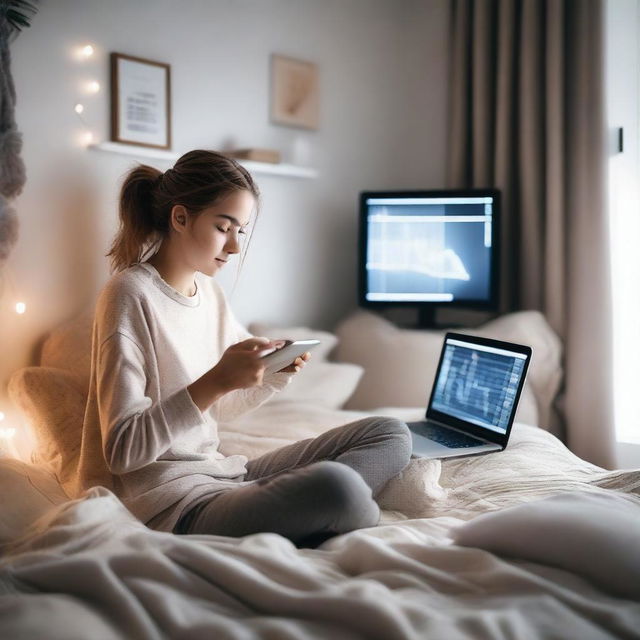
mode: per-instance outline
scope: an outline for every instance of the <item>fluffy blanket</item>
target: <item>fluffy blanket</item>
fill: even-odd
[[[413,460],[404,472],[389,482],[382,497],[383,518],[379,526],[339,536],[314,549],[299,550],[283,537],[267,533],[238,538],[199,535],[181,536],[150,530],[134,518],[111,492],[99,486],[78,499],[55,507],[9,547],[0,562],[0,637],[61,639],[260,638],[316,638],[445,639],[640,638],[640,604],[610,595],[579,575],[541,564],[500,557],[483,550],[452,545],[452,531],[477,515],[574,488],[604,494],[612,492],[634,495],[640,491],[640,472],[608,472],[574,457],[557,439],[540,429],[517,424],[507,451],[483,457],[443,461]],[[267,406],[222,431],[225,450],[254,455],[371,413],[303,409],[294,421],[295,406]],[[411,419],[417,412],[391,409],[375,413]]]

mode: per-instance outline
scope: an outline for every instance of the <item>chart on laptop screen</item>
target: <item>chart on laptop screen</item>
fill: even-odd
[[[450,338],[446,343],[442,364],[436,384],[432,406],[435,410],[500,433],[506,433],[509,423],[526,360],[524,355],[496,348],[474,344],[470,345]]]

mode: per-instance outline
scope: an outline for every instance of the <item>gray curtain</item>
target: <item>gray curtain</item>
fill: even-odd
[[[501,274],[502,313],[520,309],[540,309],[564,342],[565,383],[560,402],[565,425],[540,425],[561,436],[577,455],[607,468],[616,465],[612,389],[612,340],[609,236],[606,203],[606,141],[603,44],[604,8],[602,0],[452,0],[449,148],[447,175],[449,187],[495,187],[501,189],[503,200]]]

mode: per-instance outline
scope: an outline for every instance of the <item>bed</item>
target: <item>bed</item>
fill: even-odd
[[[554,422],[554,404],[561,382],[561,345],[540,314],[527,312],[500,318],[472,332],[532,344],[535,349],[526,388],[508,448],[499,454],[442,461],[413,459],[405,471],[391,480],[380,497],[382,516],[378,526],[334,537],[315,549],[298,549],[280,535],[265,533],[238,538],[198,535],[181,536],[151,530],[132,516],[114,494],[102,487],[91,488],[79,499],[69,500],[60,487],[86,382],[85,348],[91,334],[88,314],[53,331],[44,344],[39,366],[17,370],[10,382],[11,397],[27,417],[37,443],[29,460],[0,458],[3,503],[0,527],[0,638],[136,638],[322,638],[551,639],[640,638],[640,470],[605,470],[574,456],[546,426]],[[250,457],[368,415],[392,415],[408,421],[422,416],[442,333],[401,330],[375,315],[360,311],[347,318],[331,334],[302,327],[249,326],[253,334],[277,337],[320,337],[323,345],[286,393],[233,422],[219,425],[223,453],[244,453]]]

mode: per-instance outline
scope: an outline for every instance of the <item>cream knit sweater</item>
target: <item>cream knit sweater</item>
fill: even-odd
[[[289,383],[292,373],[265,374],[262,386],[232,391],[223,396],[207,411],[201,413],[186,388],[217,363],[228,346],[251,336],[235,319],[221,287],[211,278],[196,272],[196,294],[191,297],[183,296],[163,280],[155,268],[147,263],[140,263],[113,276],[98,298],[93,329],[91,378],[84,420],[79,469],[73,483],[64,487],[77,497],[87,488],[100,484],[113,490],[133,514],[150,527],[161,531],[171,531],[182,513],[224,486],[242,481],[247,459],[241,455],[223,456],[218,450],[217,420],[229,421],[259,406]]]

